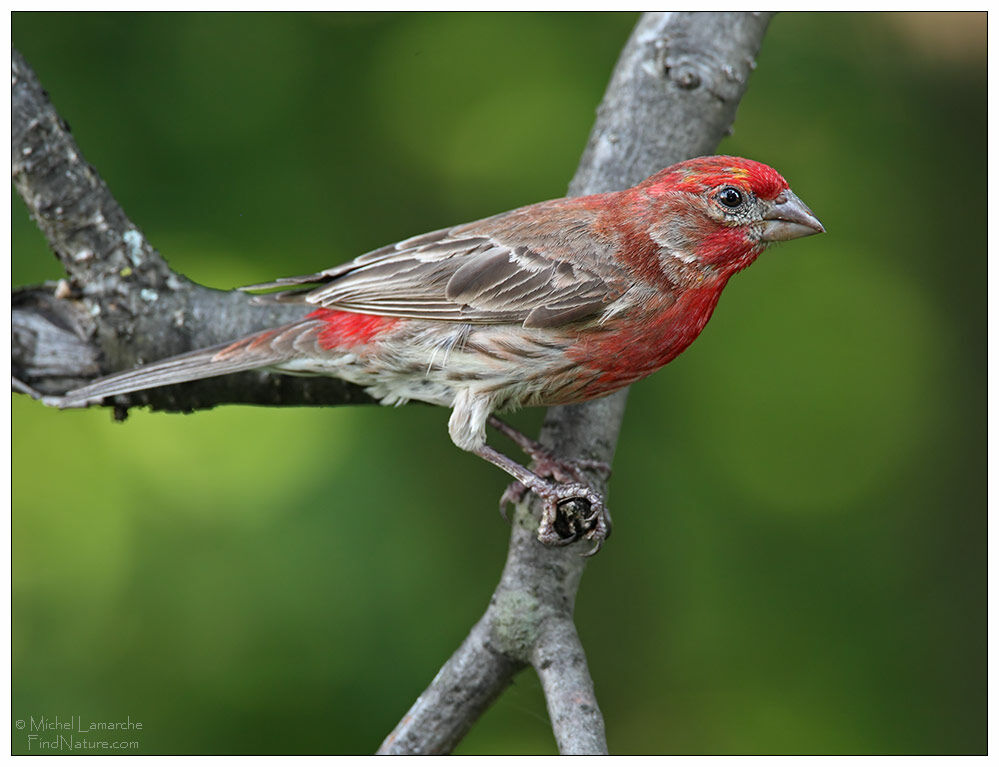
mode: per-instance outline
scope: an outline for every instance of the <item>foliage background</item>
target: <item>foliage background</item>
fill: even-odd
[[[668,369],[633,387],[612,481],[613,540],[588,567],[576,613],[614,753],[984,753],[986,746],[986,322],[986,15],[781,14],[771,26],[734,131],[720,149],[775,164],[826,224],[828,234],[771,251],[730,285],[706,333]],[[506,477],[448,443],[445,412],[430,407],[273,410],[231,406],[187,417],[135,412],[120,426],[105,412],[56,412],[13,397],[13,715],[142,720],[141,753],[366,753],[374,750],[482,612],[504,559],[507,530],[494,508]],[[12,36],[126,211],[179,271],[219,289],[314,270],[401,237],[564,194],[633,14],[16,14]],[[459,753],[554,753],[537,679],[526,672],[471,732]],[[13,283],[59,278],[58,266],[17,198],[13,204]],[[528,411],[515,422],[535,430],[542,414]],[[24,731],[13,731],[15,753],[28,751]]]

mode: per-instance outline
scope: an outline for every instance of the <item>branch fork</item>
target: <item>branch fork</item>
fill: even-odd
[[[66,281],[15,290],[12,296],[12,388],[48,402],[98,374],[208,346],[294,319],[295,307],[254,305],[244,293],[210,290],[174,273],[119,206],[96,171],[89,166],[22,55],[12,51],[12,174],[13,182],[67,273]],[[532,666],[541,680],[558,749],[562,754],[606,754],[605,726],[573,618],[575,598],[585,564],[583,542],[559,548],[542,547],[534,536],[541,511],[533,494],[516,504],[506,565],[485,613],[380,748],[378,754],[448,754],[521,669]],[[569,193],[579,195],[626,188],[673,162],[709,153],[730,130],[771,13],[644,13],[621,54]],[[251,372],[118,396],[113,405],[123,413],[135,405],[186,412],[226,403],[281,405],[342,405],[372,401],[359,388],[335,379],[290,377]],[[549,409],[537,444],[551,455],[579,457],[585,464],[611,466],[628,391],[583,404]],[[595,490],[606,492],[606,476],[590,480]]]

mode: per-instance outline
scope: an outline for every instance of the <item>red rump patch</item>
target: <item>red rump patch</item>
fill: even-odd
[[[320,320],[326,324],[318,334],[319,345],[325,350],[354,346],[368,343],[376,336],[392,328],[399,322],[399,318],[342,311],[321,308],[309,314],[307,319]]]

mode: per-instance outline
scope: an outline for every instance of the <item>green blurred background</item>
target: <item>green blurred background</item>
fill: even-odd
[[[983,753],[986,748],[986,15],[785,14],[773,21],[732,134],[720,149],[775,164],[825,223],[828,234],[774,249],[732,282],[704,336],[666,370],[633,387],[610,488],[615,536],[587,569],[576,612],[614,753]],[[106,411],[58,413],[18,396],[13,398],[13,716],[140,720],[140,753],[371,753],[481,614],[501,569],[509,531],[494,509],[507,477],[449,444],[445,411],[429,407],[301,409],[227,407],[188,416],[136,412],[117,425]],[[178,271],[219,289],[310,271],[402,237],[565,194],[614,62],[636,14],[16,14],[12,36],[125,210]],[[459,753],[555,753],[538,681],[524,672],[461,744]],[[13,283],[21,285],[60,277],[60,268],[17,198],[13,204]],[[524,412],[514,422],[535,431],[542,413]],[[27,752],[25,731],[12,730],[15,753]]]

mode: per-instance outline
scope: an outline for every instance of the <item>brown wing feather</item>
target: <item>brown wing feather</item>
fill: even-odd
[[[302,277],[287,278],[246,289],[287,288],[269,298],[284,301],[303,301],[327,308],[401,317],[480,323],[519,323],[533,328],[563,324],[596,315],[635,282],[623,268],[614,265],[612,242],[590,243],[592,249],[584,252],[566,246],[565,233],[588,228],[598,214],[591,209],[559,203],[543,203],[472,223],[419,235],[365,254],[343,265]]]

